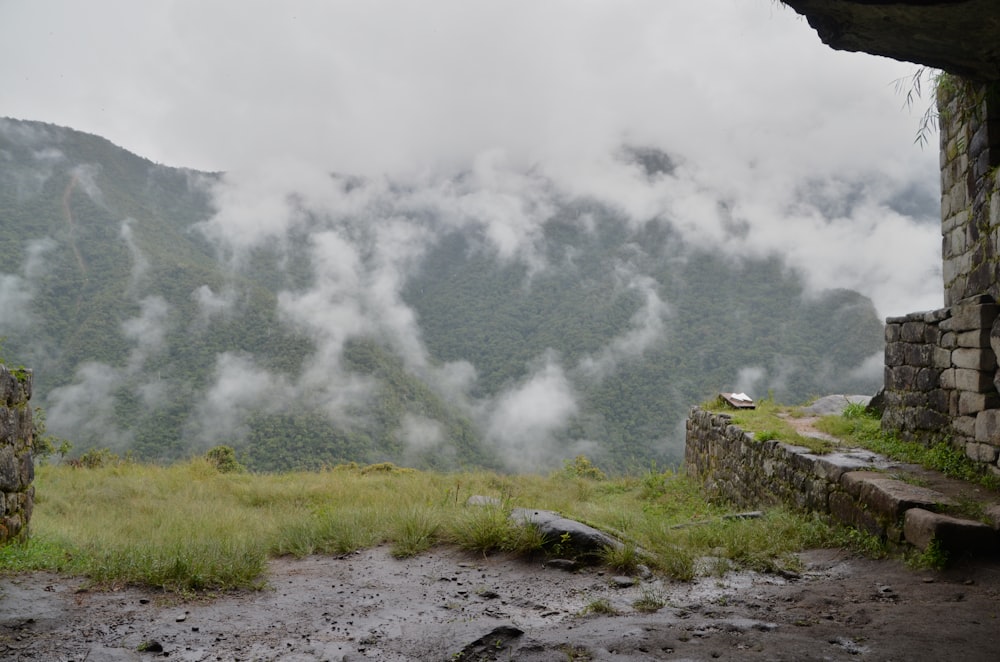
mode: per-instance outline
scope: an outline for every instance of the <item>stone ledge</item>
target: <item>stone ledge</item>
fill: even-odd
[[[905,512],[903,532],[906,542],[926,551],[932,542],[937,542],[941,550],[951,554],[994,554],[998,549],[998,534],[994,529],[980,522],[953,517],[920,508],[911,508]]]
[[[950,499],[937,491],[903,482],[897,479],[887,477],[883,474],[867,471],[845,472],[840,481],[840,485],[849,495],[865,503],[879,515],[890,520],[899,519],[909,508],[924,507],[931,510],[938,510],[942,506],[955,505]]]
[[[1000,550],[1000,503],[987,506],[986,513],[994,527],[936,512],[956,506],[956,500],[948,495],[955,492],[953,487],[944,487],[947,493],[895,479],[882,471],[889,469],[905,472],[911,470],[866,449],[843,448],[828,455],[817,455],[804,448],[775,441],[759,442],[732,422],[730,417],[694,409],[687,422],[686,465],[688,473],[701,479],[706,490],[739,506],[755,508],[765,504],[783,503],[797,509],[825,513],[837,520],[896,544],[912,544],[923,549],[934,539],[948,552],[986,553]]]

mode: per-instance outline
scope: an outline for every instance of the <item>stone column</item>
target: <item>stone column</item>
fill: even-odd
[[[23,368],[13,369],[0,364],[0,544],[26,538],[33,505],[34,489],[32,485],[34,470],[32,453],[33,435],[33,420],[30,399],[32,391],[32,372]]]

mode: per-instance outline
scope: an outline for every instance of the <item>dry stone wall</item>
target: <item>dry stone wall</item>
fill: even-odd
[[[993,347],[992,334],[1000,308],[989,295],[980,295],[941,310],[889,318],[886,325],[884,427],[900,433],[903,438],[926,443],[947,440],[964,451],[971,459],[990,464],[1000,473],[997,461],[1000,456],[1000,399],[995,382],[997,375],[997,355]]]
[[[1000,511],[996,512],[991,524],[955,518],[943,512],[956,505],[949,497],[932,489],[907,483],[884,471],[895,466],[885,458],[862,449],[843,449],[823,455],[814,454],[808,449],[773,440],[762,441],[735,425],[728,414],[710,412],[695,408],[687,419],[685,461],[687,474],[699,478],[710,495],[743,508],[754,508],[765,505],[785,504],[803,510],[818,512],[895,544],[911,544],[925,550],[933,540],[947,553],[994,553],[1000,544]]]
[[[1000,281],[997,270],[1000,253],[1000,186],[998,166],[1000,162],[1000,100],[995,86],[976,85],[951,78],[939,86],[940,150],[942,197],[942,246],[945,305],[949,306],[974,296],[987,294],[1000,301]]]
[[[884,429],[899,432],[905,439],[931,443],[945,439],[1000,474],[1000,401],[997,356],[1000,351],[1000,324],[998,320],[1000,293],[1000,181],[1000,103],[995,85],[983,85],[945,77],[939,87],[942,239],[943,277],[945,308],[886,320]]]
[[[0,544],[26,538],[33,505],[34,489],[32,485],[34,470],[32,453],[33,433],[33,421],[30,400],[32,389],[32,372],[23,369],[11,370],[0,364]]]

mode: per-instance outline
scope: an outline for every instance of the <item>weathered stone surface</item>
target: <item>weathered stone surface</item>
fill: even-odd
[[[1000,445],[1000,410],[995,409],[984,411],[980,411],[975,418],[974,437],[977,442],[988,443],[995,443]]]
[[[905,61],[918,63],[983,80],[1000,80],[1000,46],[996,39],[996,27],[1000,19],[1000,6],[993,0],[897,0],[890,2],[867,0],[784,0],[785,4],[806,17],[823,42],[838,50],[861,51]]]
[[[997,447],[987,443],[981,443],[973,441],[965,444],[965,448],[966,456],[975,461],[992,464],[996,462],[1000,451]]]
[[[991,333],[990,329],[978,329],[967,331],[956,334],[956,343],[959,348],[990,348],[990,339]]]
[[[609,547],[617,549],[623,547],[623,543],[594,528],[573,520],[561,516],[553,511],[519,508],[512,510],[511,519],[519,524],[526,525],[530,524],[536,526],[541,534],[548,540],[557,542],[568,536],[569,544],[576,550],[583,553],[598,553]]]
[[[976,434],[976,426],[977,416],[961,416],[953,419],[952,422],[952,428],[956,434],[965,437],[974,438]]]
[[[34,466],[31,453],[33,428],[32,413],[29,403],[32,387],[32,372],[21,369],[11,372],[6,366],[0,365],[0,545],[12,540],[24,538],[32,512],[34,489],[31,485],[34,476]]]
[[[906,541],[921,549],[925,549],[935,540],[940,548],[947,553],[978,554],[991,554],[996,552],[998,545],[997,532],[984,523],[952,517],[920,508],[913,508],[905,512],[904,525],[904,534]]]
[[[918,507],[932,509],[952,503],[944,494],[924,487],[913,485],[872,472],[850,472],[843,475],[841,484],[846,491],[857,499],[862,500],[876,513],[891,520],[899,518],[908,509]]]
[[[959,401],[958,414],[962,416],[976,414],[985,410],[1000,406],[1000,397],[995,393],[983,393],[959,392]]]
[[[902,325],[900,339],[905,343],[923,343],[924,335],[926,324],[921,321],[908,321]]]
[[[959,390],[980,393],[996,390],[993,383],[994,372],[957,368],[955,370],[955,388]]]
[[[884,361],[886,366],[894,367],[904,365],[906,361],[905,349],[907,345],[901,342],[891,342],[886,344],[884,352]],[[950,361],[950,353],[949,358]]]
[[[955,368],[965,368],[983,371],[994,371],[997,367],[996,356],[991,349],[959,348],[951,351],[951,361]]]

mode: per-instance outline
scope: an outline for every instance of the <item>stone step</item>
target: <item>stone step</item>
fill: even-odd
[[[889,520],[898,520],[909,509],[919,507],[933,511],[938,511],[945,507],[956,505],[951,499],[938,491],[892,478],[880,473],[867,471],[852,471],[842,475],[840,485],[845,491],[877,514]]]
[[[905,541],[925,551],[935,540],[940,549],[948,554],[993,555],[1000,549],[1000,538],[994,529],[981,522],[954,517],[915,507],[905,511],[903,533]]]

